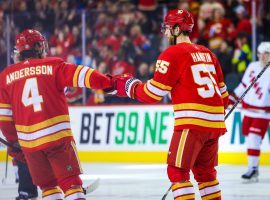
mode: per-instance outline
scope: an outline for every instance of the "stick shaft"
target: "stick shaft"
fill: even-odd
[[[225,116],[225,121],[237,106],[243,99],[244,97],[253,86],[256,82],[262,75],[267,69],[270,65],[270,62],[266,64],[266,65],[260,72],[253,81],[243,93],[241,96],[241,97],[238,98],[237,102],[236,102]]]

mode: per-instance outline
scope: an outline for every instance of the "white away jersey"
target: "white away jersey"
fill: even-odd
[[[267,69],[248,92],[243,99],[242,104],[244,109],[245,115],[252,117],[261,118],[265,118],[270,119],[270,70],[268,69]],[[261,63],[258,61],[254,62],[251,62],[246,70],[244,75],[242,79],[242,81],[234,91],[234,92],[239,98],[243,93],[249,86],[259,73],[261,72],[262,68]]]

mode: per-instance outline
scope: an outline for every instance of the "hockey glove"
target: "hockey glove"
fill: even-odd
[[[115,87],[117,91],[116,96],[123,97],[129,97],[133,99],[135,98],[135,90],[136,86],[141,82],[137,79],[136,79],[130,75],[126,74],[122,74],[124,75],[118,75],[113,77],[113,78],[115,81]]]
[[[117,92],[116,88],[115,87],[115,80],[110,74],[106,74],[106,76],[110,78],[111,82],[111,85],[112,87],[104,89],[103,90],[104,92],[111,95],[115,95]]]
[[[8,146],[8,149],[7,150],[9,155],[13,158],[21,162],[26,163],[26,161],[23,153],[19,145],[19,143],[13,143],[13,145],[12,143],[13,147]]]
[[[239,99],[236,95],[235,93],[231,93],[229,96],[228,106],[233,106]]]

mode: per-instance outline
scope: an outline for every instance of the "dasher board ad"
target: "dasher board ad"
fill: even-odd
[[[128,105],[126,106],[105,106],[83,107],[70,107],[71,125],[76,142],[78,151],[136,151],[167,152],[173,131],[174,123],[173,110],[171,105]],[[221,137],[219,144],[219,152],[246,152],[245,139],[241,132],[242,122],[242,117],[240,110],[235,110],[226,121],[226,124],[228,132]],[[269,146],[270,142],[269,138],[270,132],[269,129],[262,144],[262,152],[270,152]]]

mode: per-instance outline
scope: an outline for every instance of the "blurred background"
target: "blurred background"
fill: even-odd
[[[47,38],[50,56],[60,57],[69,62],[94,68],[105,74],[115,75],[125,73],[129,73],[143,81],[150,79],[153,75],[155,63],[158,56],[168,45],[167,39],[162,36],[160,29],[163,19],[169,9],[176,8],[189,10],[193,14],[195,21],[194,29],[190,36],[194,43],[205,45],[215,53],[221,64],[227,86],[230,93],[238,85],[246,68],[251,61],[257,60],[256,51],[258,44],[262,41],[270,41],[270,4],[268,0],[116,0],[0,0],[0,72],[13,62],[12,58],[15,36],[23,30],[29,28],[37,29]],[[90,90],[78,88],[67,88],[67,99],[70,105],[71,124],[79,155],[85,171],[84,182],[100,177],[103,181],[94,198],[103,200],[112,199],[159,199],[164,193],[169,184],[166,175],[166,164],[167,153],[174,126],[173,110],[168,96],[162,99],[161,105],[138,105],[136,101],[125,98],[119,98],[106,95],[102,90]],[[226,121],[228,133],[221,137],[219,152],[219,168],[221,185],[225,200],[270,200],[269,184],[270,180],[270,153],[269,149],[270,139],[270,127],[262,144],[262,153],[260,159],[260,165],[269,165],[260,168],[260,182],[255,185],[242,184],[240,175],[246,168],[247,161],[245,141],[241,128],[242,124],[241,110],[236,109]],[[0,177],[14,183],[14,173],[10,169],[5,146],[0,146]],[[0,184],[0,199],[5,200],[14,199],[18,187],[14,184]],[[133,163],[150,163],[151,165],[138,166]],[[153,165],[153,163],[164,163],[161,165]],[[118,162],[127,164],[114,164]]]
[[[206,45],[214,52],[220,61],[229,91],[233,90],[237,85],[247,66],[252,60],[256,60],[256,47],[262,41],[270,40],[270,4],[268,0],[172,0],[165,1],[158,0],[59,0],[0,0],[0,71],[13,62],[11,58],[15,37],[18,33],[27,28],[37,29],[46,36],[49,44],[50,56],[58,56],[69,62],[90,66],[106,74],[108,73],[114,75],[125,73],[129,73],[144,81],[152,77],[156,59],[160,52],[169,46],[166,39],[161,36],[160,25],[168,10],[172,8],[180,8],[189,10],[193,14],[195,21],[195,26],[191,35],[191,39],[195,43]],[[124,98],[117,98],[105,95],[102,90],[83,90],[79,88],[69,88],[67,94],[68,102],[73,105],[115,104],[134,103],[134,101]],[[167,103],[170,98],[164,98],[162,103]]]

